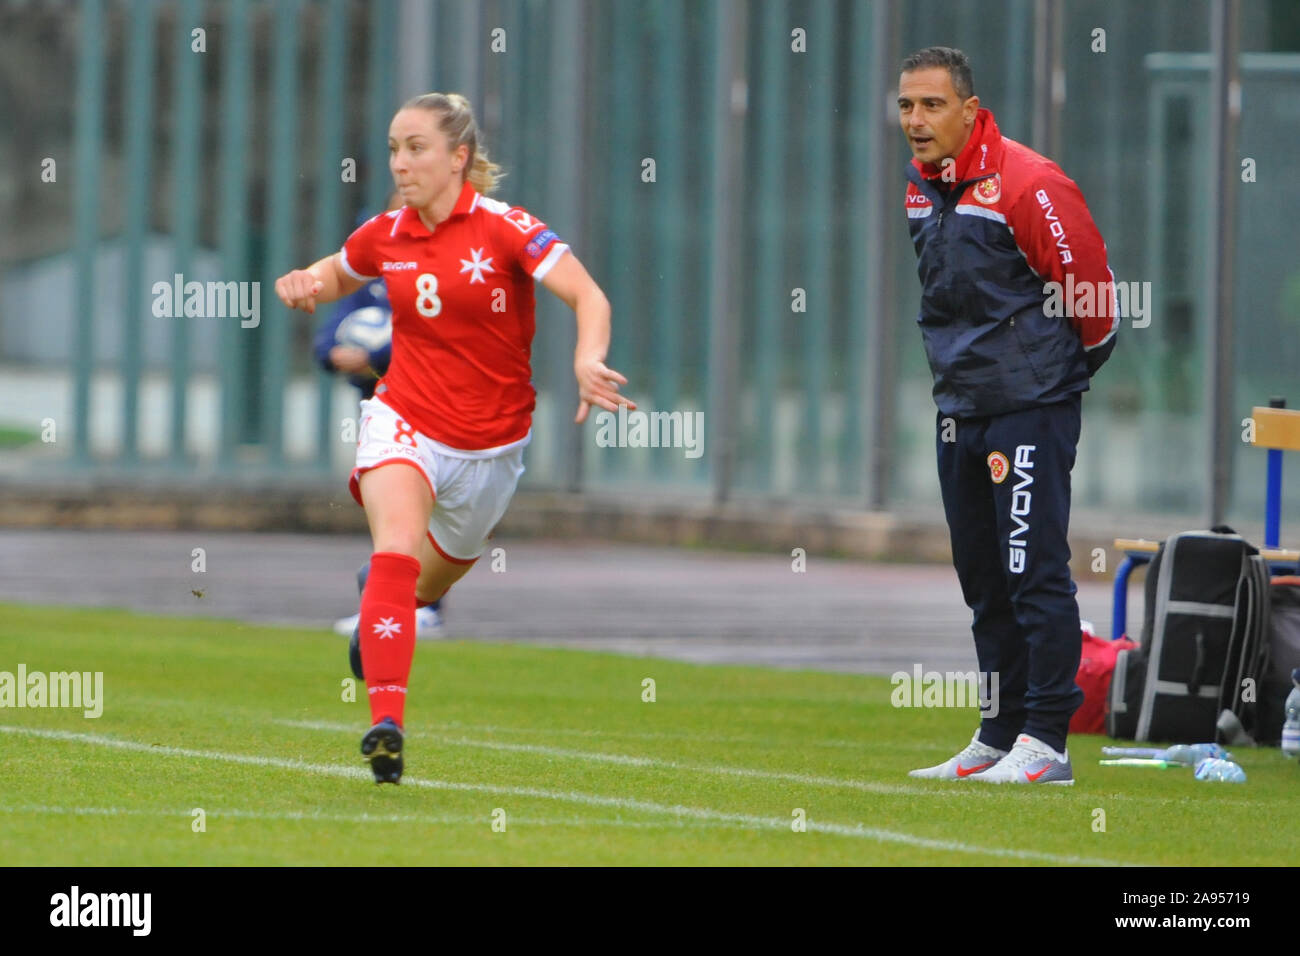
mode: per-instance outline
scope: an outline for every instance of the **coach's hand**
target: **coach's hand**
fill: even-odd
[[[276,294],[285,305],[292,309],[300,309],[308,313],[315,313],[316,297],[322,290],[324,285],[313,273],[307,270],[294,270],[276,280],[275,286]]]
[[[627,379],[620,373],[606,366],[602,360],[592,358],[575,360],[575,374],[578,383],[580,400],[575,422],[581,425],[586,419],[592,404],[611,412],[617,412],[619,405],[627,405],[630,410],[636,410],[635,403],[618,393],[619,385],[627,385]]]

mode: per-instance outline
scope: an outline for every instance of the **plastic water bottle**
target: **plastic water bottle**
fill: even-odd
[[[1195,779],[1202,781],[1211,781],[1241,783],[1246,782],[1246,776],[1243,769],[1239,765],[1232,761],[1219,758],[1207,758],[1198,764],[1195,771]]]
[[[1218,744],[1213,743],[1192,744],[1182,744],[1171,746],[1164,751],[1164,758],[1168,761],[1194,767],[1209,758],[1232,759],[1232,755],[1221,748]]]
[[[1292,671],[1293,688],[1285,701],[1285,720],[1282,731],[1281,750],[1288,757],[1295,757],[1300,756],[1300,667]]]

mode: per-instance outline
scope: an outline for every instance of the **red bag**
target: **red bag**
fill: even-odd
[[[1138,647],[1135,642],[1125,637],[1113,641],[1096,636],[1086,629],[1082,633],[1082,652],[1076,682],[1085,694],[1085,700],[1070,720],[1069,733],[1104,734],[1106,708],[1116,659],[1120,651]]]

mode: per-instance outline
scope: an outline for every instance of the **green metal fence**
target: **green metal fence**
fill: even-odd
[[[1195,194],[1207,191],[1208,143],[1168,111],[1204,106],[1206,75],[1191,81],[1181,108],[1151,58],[1207,52],[1212,0],[1106,3],[817,0],[497,0],[427,3],[410,0],[86,0],[77,4],[0,6],[0,54],[13,122],[0,136],[5,163],[0,199],[20,235],[0,240],[0,367],[15,396],[0,403],[0,426],[60,422],[59,442],[24,450],[20,470],[31,476],[113,471],[205,481],[338,481],[346,472],[355,395],[313,367],[307,350],[314,319],[282,309],[271,290],[276,276],[338,248],[359,212],[381,208],[388,190],[386,125],[400,101],[427,88],[465,91],[474,102],[492,154],[509,172],[498,194],[537,213],[570,242],[614,303],[613,365],[629,375],[631,393],[646,410],[704,414],[704,451],[601,447],[597,421],[573,427],[572,314],[541,295],[533,362],[539,399],[526,486],[719,500],[742,497],[881,508],[932,507],[936,497],[929,373],[913,322],[919,293],[900,203],[906,154],[890,103],[899,58],[933,42],[962,46],[973,58],[977,91],[1007,136],[1031,143],[1050,134],[1062,143],[1056,159],[1082,187],[1109,246],[1116,277],[1156,282],[1159,304],[1150,330],[1128,329],[1090,399],[1075,487],[1079,501],[1118,510],[1204,508],[1210,449],[1201,439],[1206,406],[1186,377],[1209,316],[1194,285],[1217,240],[1194,230]],[[1300,286],[1286,246],[1275,238],[1238,247],[1239,402],[1247,407],[1287,388],[1294,369],[1250,358],[1300,325]],[[1267,186],[1243,186],[1242,224],[1300,202],[1286,131],[1299,82],[1294,71],[1245,72],[1244,144],[1269,170]],[[179,275],[200,281],[260,283],[260,322],[251,328],[237,317],[157,317],[153,289]],[[1243,50],[1271,50],[1280,5],[1244,5],[1240,17]],[[1233,508],[1253,515],[1259,496],[1251,452],[1239,449]],[[43,158],[58,160],[57,180],[40,180]]]

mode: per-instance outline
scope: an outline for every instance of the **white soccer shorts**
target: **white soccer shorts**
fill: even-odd
[[[470,564],[484,552],[489,536],[506,511],[524,469],[522,457],[527,438],[490,457],[467,457],[447,453],[448,449],[419,432],[381,399],[362,400],[356,463],[348,485],[353,498],[364,507],[358,482],[361,474],[380,465],[400,461],[416,467],[425,478],[435,502],[427,533],[435,550],[453,563]]]

